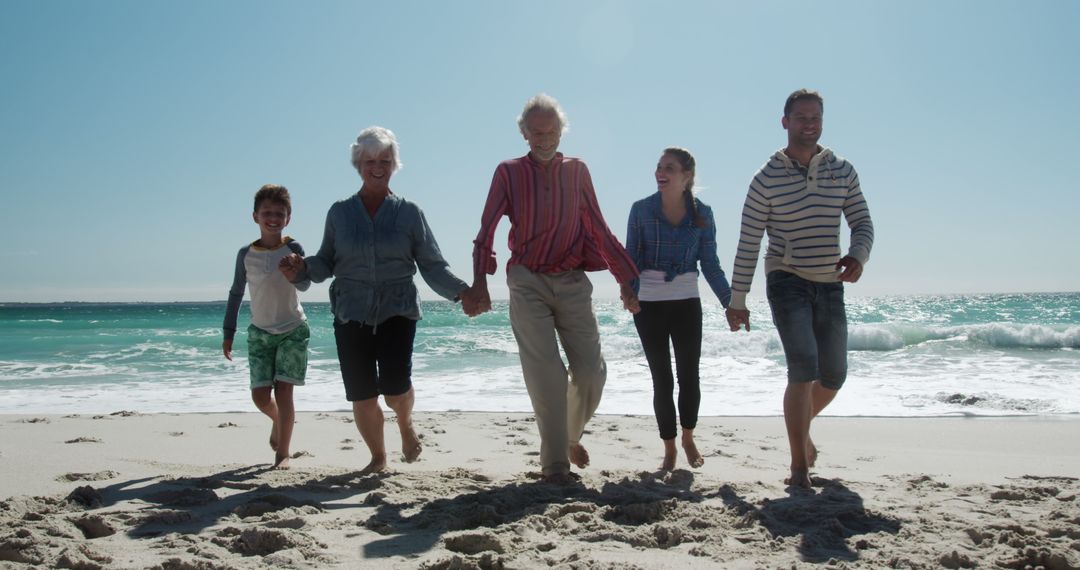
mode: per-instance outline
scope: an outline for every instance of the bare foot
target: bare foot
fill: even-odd
[[[270,448],[274,451],[278,451],[278,435],[277,422],[273,421],[269,441]]]
[[[409,436],[403,436],[402,447],[403,458],[404,462],[409,463],[417,461],[422,451],[422,447],[421,442],[415,432],[410,432]]]
[[[692,468],[700,468],[704,463],[704,459],[702,455],[698,450],[692,438],[683,438],[682,445],[689,464]]]
[[[582,469],[586,468],[590,462],[590,458],[586,449],[579,443],[577,444],[572,444],[569,448],[569,458],[572,464]]]
[[[384,471],[387,466],[385,457],[380,458],[373,458],[369,464],[360,471],[360,475],[365,475]]]
[[[815,465],[818,453],[818,450],[812,440],[808,435],[807,442],[807,459],[809,467],[814,467]]]
[[[660,470],[667,471],[671,471],[675,469],[677,457],[675,454],[671,454],[665,453],[663,461],[659,468]]]
[[[808,469],[796,468],[792,467],[791,470],[791,476],[783,481],[787,485],[807,489],[812,489],[812,482],[810,478]]]
[[[279,454],[275,456],[275,462],[272,469],[289,470],[289,462],[290,458],[288,454],[283,455]]]

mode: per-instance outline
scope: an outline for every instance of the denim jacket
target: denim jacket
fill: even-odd
[[[714,217],[710,207],[695,198],[698,214],[705,220],[705,226],[699,228],[695,223],[692,205],[688,203],[686,216],[676,227],[667,222],[662,213],[661,196],[658,192],[634,203],[630,211],[626,241],[626,248],[639,271],[656,270],[664,272],[666,281],[672,281],[676,275],[698,271],[698,261],[708,284],[723,306],[727,307],[731,298],[731,289],[718,260]],[[632,283],[636,292],[639,287],[639,279]]]
[[[314,282],[321,282],[331,276],[335,277],[330,289],[331,310],[337,323],[352,321],[374,326],[394,316],[401,316],[415,320],[421,319],[419,295],[413,279],[418,267],[424,280],[436,293],[449,300],[455,300],[469,285],[451,273],[421,210],[416,204],[391,193],[380,206],[372,220],[357,194],[333,204],[328,212],[322,244],[316,254],[306,258],[307,276]]]

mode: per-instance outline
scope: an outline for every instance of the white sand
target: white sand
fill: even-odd
[[[363,477],[356,472],[369,460],[348,413],[300,413],[294,434],[292,470],[270,470],[269,421],[257,413],[217,414],[0,417],[0,567],[222,569],[276,566],[303,568],[741,568],[808,567],[831,561],[835,567],[956,568],[1080,568],[1080,418],[818,419],[813,434],[821,449],[812,492],[787,490],[782,483],[788,458],[782,418],[702,418],[696,436],[707,461],[703,468],[658,472],[662,449],[652,417],[601,416],[593,420],[584,441],[593,457],[578,486],[557,487],[536,482],[538,438],[530,415],[458,413],[417,414],[425,448],[419,463],[401,464],[395,426],[388,416],[387,437],[393,456],[388,472]]]

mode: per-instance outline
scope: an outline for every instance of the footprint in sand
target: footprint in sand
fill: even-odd
[[[117,477],[119,473],[109,470],[91,473],[67,473],[56,478],[57,481],[62,482],[87,481],[95,481],[111,479]]]
[[[86,539],[95,539],[113,535],[117,532],[102,516],[96,515],[89,515],[71,521],[83,534]]]
[[[501,554],[505,552],[505,549],[498,537],[494,533],[488,532],[480,532],[478,533],[469,533],[453,536],[445,537],[444,542],[447,549],[453,552],[469,555],[478,554],[482,552],[491,551]]]
[[[102,440],[94,437],[84,437],[86,436],[64,441],[66,444],[81,443],[102,443]]]

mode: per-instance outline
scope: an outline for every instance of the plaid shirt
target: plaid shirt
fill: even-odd
[[[713,212],[710,207],[695,199],[699,216],[705,220],[705,226],[699,228],[695,223],[692,209],[688,203],[688,216],[677,226],[673,226],[663,218],[660,193],[658,192],[634,203],[630,211],[626,242],[628,251],[639,271],[656,270],[664,272],[666,281],[671,281],[676,275],[698,271],[698,262],[711,289],[725,308],[729,305],[732,293],[728,282],[718,260]],[[636,280],[633,284],[636,291],[639,285]]]

